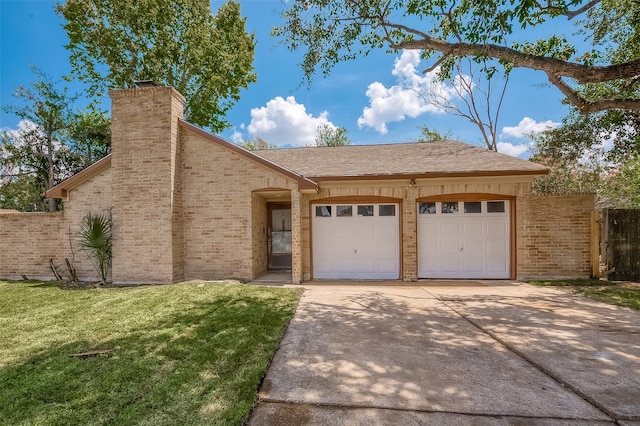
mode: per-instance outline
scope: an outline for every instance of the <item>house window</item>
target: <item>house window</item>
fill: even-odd
[[[331,217],[331,206],[316,206],[315,211],[316,212],[315,216],[318,217]]]
[[[342,206],[338,205],[337,207],[336,205],[336,213],[337,217],[351,217],[352,215],[352,206]]]
[[[358,205],[357,210],[358,216],[374,216],[374,206],[372,205]]]
[[[482,213],[482,202],[464,202],[464,213]]]
[[[427,202],[423,203],[419,203],[419,214],[436,214],[436,203],[434,202]]]
[[[442,202],[441,205],[441,212],[444,214],[454,213],[458,213],[458,202]]]
[[[380,205],[379,208],[379,216],[395,216],[395,205]]]
[[[505,202],[503,201],[488,201],[487,204],[487,212],[490,213],[504,213],[505,211]]]

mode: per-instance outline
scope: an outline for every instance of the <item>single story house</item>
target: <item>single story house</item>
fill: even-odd
[[[45,275],[49,260],[73,256],[80,278],[96,279],[89,262],[72,247],[83,216],[111,207],[114,227],[112,278],[115,283],[167,283],[193,279],[218,279],[230,277],[253,279],[272,269],[290,269],[293,283],[316,279],[381,279],[410,281],[433,278],[521,279],[537,277],[586,277],[590,274],[589,229],[594,196],[585,194],[561,197],[531,195],[531,182],[549,171],[541,165],[455,141],[336,147],[314,147],[249,151],[213,135],[183,120],[184,97],[170,87],[148,87],[112,91],[112,154],[46,192],[47,197],[64,199],[64,212],[51,214],[0,214],[0,276]]]

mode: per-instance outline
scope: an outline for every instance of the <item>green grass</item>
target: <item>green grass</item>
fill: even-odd
[[[636,310],[640,310],[640,288],[576,288],[575,293],[588,297],[594,300],[616,305],[628,307]]]
[[[299,292],[289,289],[206,283],[186,283],[175,285],[114,289],[62,290],[54,283],[12,283],[0,281],[0,425],[127,425],[136,424],[163,425],[186,424],[228,425],[241,424],[247,417],[255,401],[259,384],[282,337],[299,298]],[[74,358],[69,355],[96,349],[114,349],[112,353],[83,359]]]
[[[592,279],[573,279],[571,280],[565,280],[543,281],[530,281],[529,283],[534,285],[541,286],[561,286],[565,287],[588,286],[612,286],[617,284],[611,281]]]
[[[577,294],[588,297],[594,300],[603,302],[615,305],[629,307],[640,311],[640,287],[623,287],[614,282],[602,280],[592,280],[582,279],[580,280],[539,281],[531,281],[530,284],[541,286],[552,286],[571,287],[571,292]]]

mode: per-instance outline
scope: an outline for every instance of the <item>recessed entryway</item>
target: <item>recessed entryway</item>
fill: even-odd
[[[291,270],[292,264],[292,238],[291,231],[292,227],[291,214],[291,204],[273,204],[271,203],[267,205],[268,217],[268,266],[269,270]]]

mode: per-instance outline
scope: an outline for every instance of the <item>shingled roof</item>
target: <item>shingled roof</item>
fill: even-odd
[[[392,177],[432,177],[519,175],[540,175],[548,173],[548,169],[541,165],[460,142],[448,140],[434,142],[369,145],[355,145],[335,147],[311,147],[254,151],[260,156],[281,166],[294,171],[305,177],[316,180],[329,180]]]

